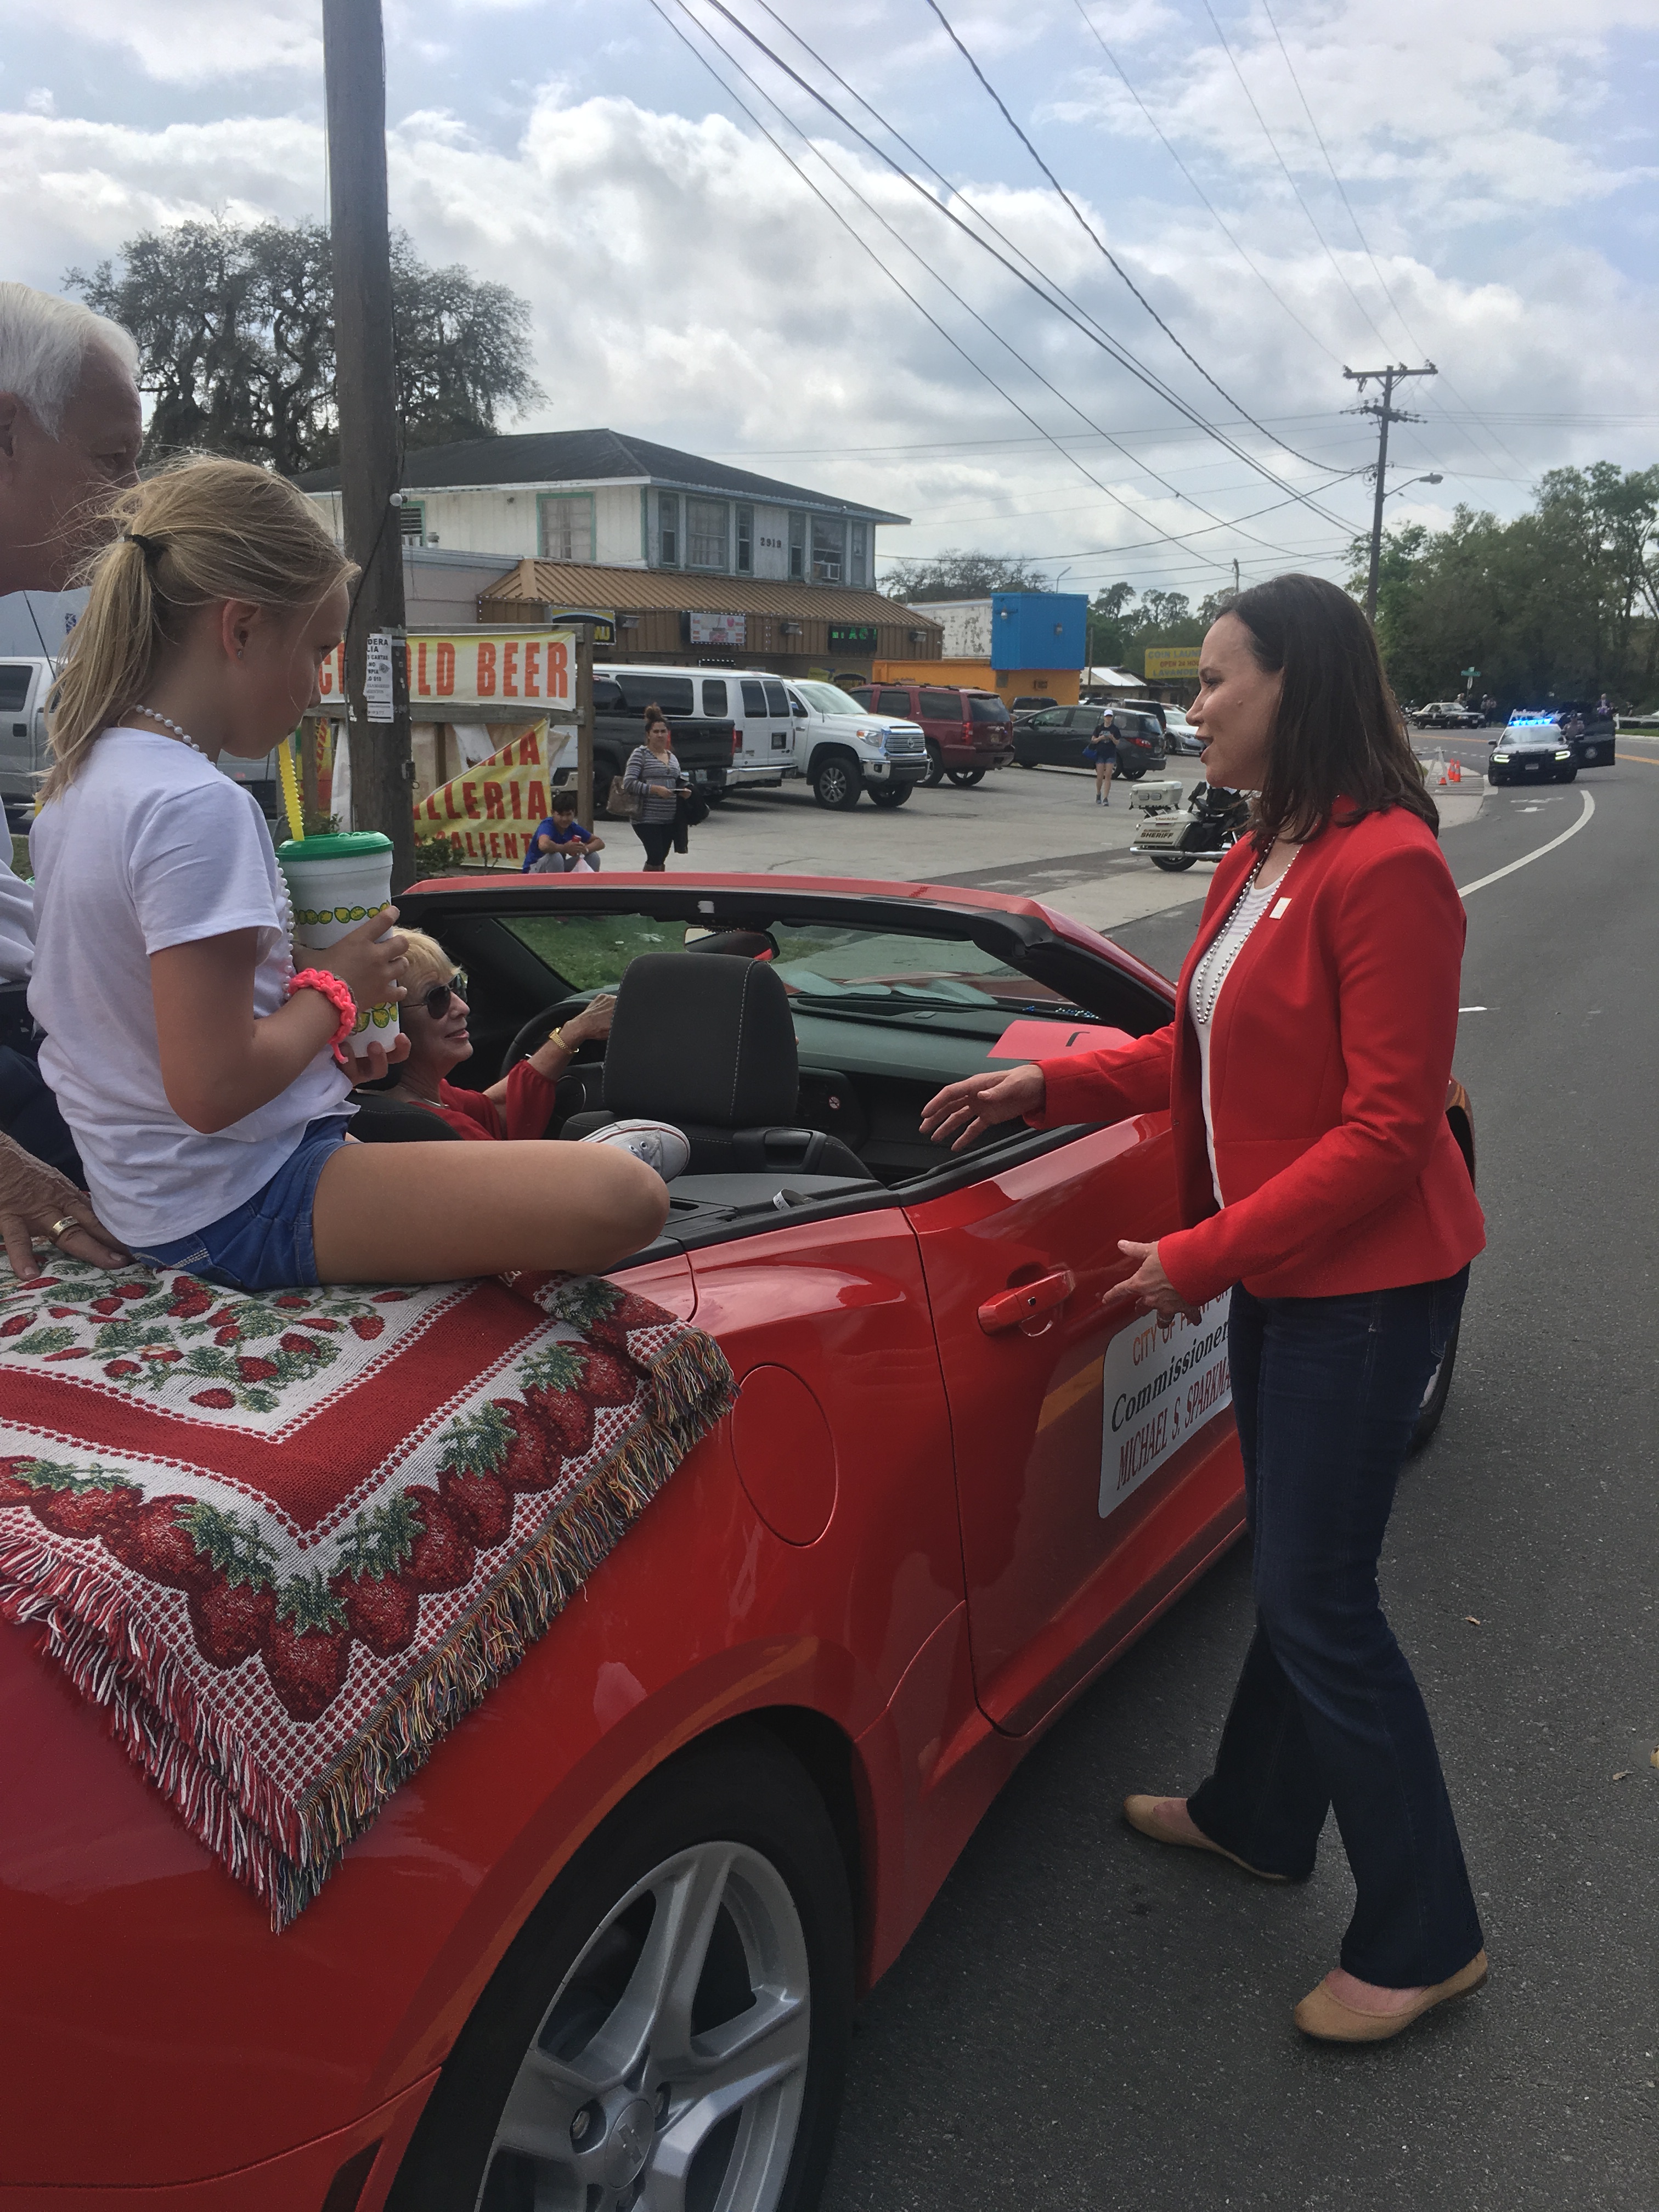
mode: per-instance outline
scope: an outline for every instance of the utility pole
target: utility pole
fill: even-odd
[[[1380,380],[1382,389],[1381,399],[1363,400],[1349,411],[1375,416],[1379,423],[1379,450],[1375,469],[1375,497],[1366,600],[1366,616],[1374,625],[1377,597],[1389,423],[1395,422],[1417,422],[1425,419],[1393,407],[1392,398],[1396,385],[1409,378],[1437,374],[1437,370],[1431,362],[1419,369],[1394,364],[1379,370],[1356,372],[1344,367],[1343,378],[1355,382],[1363,394],[1368,380]]]
[[[380,830],[392,839],[394,893],[413,878],[413,767],[407,691],[402,534],[396,496],[400,481],[390,259],[383,30],[380,0],[323,0],[323,14],[343,522],[345,551],[360,567],[346,641],[344,686],[351,747],[353,814],[357,826]],[[389,638],[393,696],[365,696],[370,635]]]

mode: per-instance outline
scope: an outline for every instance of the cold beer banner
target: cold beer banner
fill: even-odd
[[[486,862],[520,862],[527,840],[548,814],[550,735],[544,720],[514,733],[489,758],[470,768],[416,805],[415,817],[416,836],[450,834],[460,839],[468,859]],[[550,748],[555,757],[566,741],[566,732],[555,731]]]
[[[542,703],[569,712],[574,708],[576,633],[573,629],[542,628],[454,633],[410,632],[406,639],[407,690],[412,720],[475,720],[477,710],[511,708],[518,702]],[[324,662],[319,685],[324,707],[339,710],[343,690],[343,647]]]

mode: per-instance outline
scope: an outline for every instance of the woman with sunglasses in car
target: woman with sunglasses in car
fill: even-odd
[[[472,1054],[465,996],[465,977],[429,934],[413,929],[401,933],[407,941],[407,996],[399,1009],[402,1030],[410,1040],[410,1054],[398,1068],[398,1083],[379,1095],[426,1109],[441,1117],[465,1139],[483,1140],[539,1139],[545,1135],[552,1115],[556,1086],[582,1043],[607,1036],[616,1002],[611,994],[596,998],[587,1008],[554,1031],[535,1053],[514,1065],[506,1078],[482,1091],[461,1088],[445,1079]]]

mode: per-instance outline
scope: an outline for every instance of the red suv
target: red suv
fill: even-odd
[[[989,769],[1005,768],[1014,757],[1012,717],[1007,708],[995,692],[965,688],[934,686],[912,682],[849,686],[849,695],[872,713],[900,716],[920,723],[925,734],[929,765],[926,783],[933,787],[946,777],[959,788],[975,787]]]

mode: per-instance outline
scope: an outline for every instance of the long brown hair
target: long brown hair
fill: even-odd
[[[143,702],[163,649],[179,641],[189,614],[216,601],[238,599],[279,611],[313,606],[355,570],[337,549],[314,507],[289,483],[247,463],[195,456],[165,469],[112,500],[107,513],[120,533],[94,556],[82,577],[92,586],[88,606],[73,630],[48,719],[53,763],[40,793],[43,804],[67,787],[97,738]]]
[[[1335,584],[1307,574],[1288,574],[1248,588],[1229,601],[1223,611],[1237,617],[1247,631],[1253,657],[1264,672],[1283,673],[1283,688],[1269,743],[1267,773],[1255,810],[1254,840],[1263,852],[1278,836],[1305,843],[1339,817],[1342,827],[1398,805],[1417,814],[1438,835],[1438,817],[1383,670],[1372,629],[1358,605]]]

